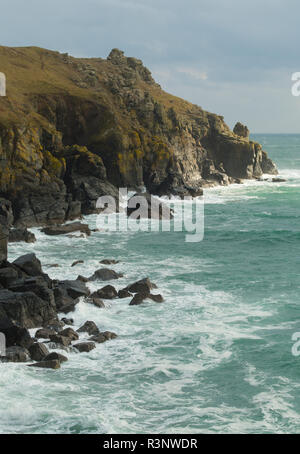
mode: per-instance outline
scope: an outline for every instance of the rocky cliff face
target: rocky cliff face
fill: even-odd
[[[197,106],[166,93],[154,81],[150,72],[139,59],[125,57],[122,51],[114,49],[107,59],[77,59],[67,55],[38,48],[14,48],[0,47],[0,69],[7,76],[7,97],[0,98],[0,196],[11,201],[15,225],[28,226],[62,222],[96,210],[96,200],[101,194],[117,195],[117,187],[124,186],[135,188],[145,185],[148,190],[157,194],[199,194],[202,187],[213,184],[230,184],[238,179],[259,177],[264,173],[277,173],[276,168],[258,143],[249,140],[249,131],[239,123],[232,133],[221,117],[207,112]]]

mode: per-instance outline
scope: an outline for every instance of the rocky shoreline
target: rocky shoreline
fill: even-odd
[[[0,265],[0,332],[6,336],[6,352],[4,356],[0,356],[0,362],[35,362],[29,365],[33,367],[58,369],[69,358],[54,350],[63,350],[70,353],[79,352],[88,352],[94,349],[97,345],[118,338],[116,333],[109,331],[101,331],[93,321],[87,320],[76,332],[72,327],[74,322],[70,315],[76,308],[77,304],[82,301],[86,304],[92,304],[100,310],[105,307],[105,300],[131,298],[130,305],[138,305],[147,299],[161,304],[164,300],[160,294],[153,294],[153,290],[157,288],[147,277],[118,290],[112,285],[101,286],[98,290],[91,292],[87,286],[88,282],[101,283],[116,280],[123,275],[108,268],[101,268],[95,271],[93,275],[89,277],[78,276],[76,280],[53,280],[47,274],[43,272],[41,264],[37,257],[32,253],[20,257],[11,263],[4,259]],[[33,328],[37,328],[33,338],[28,331]],[[103,262],[112,264],[118,261],[108,259]]]
[[[78,59],[65,54],[38,48],[12,48],[0,46],[1,70],[7,75],[7,96],[1,99],[0,122],[0,197],[10,201],[14,228],[55,225],[77,219],[81,216],[98,212],[97,199],[103,195],[111,195],[117,200],[119,187],[137,190],[143,186],[151,194],[159,195],[196,196],[203,194],[203,188],[214,185],[226,185],[246,179],[260,178],[264,173],[276,175],[277,169],[260,144],[249,139],[249,129],[238,122],[232,132],[221,116],[207,112],[200,107],[165,92],[154,80],[149,70],[136,58],[126,57],[122,51],[114,48],[107,58]]]
[[[104,209],[96,205],[100,196],[112,196],[116,202],[116,210],[120,209],[119,188],[135,189],[148,204],[152,194],[160,196],[197,197],[203,195],[203,187],[241,183],[245,179],[259,179],[266,173],[274,175],[278,173],[275,165],[259,143],[250,140],[248,128],[238,122],[232,132],[221,116],[210,113],[195,105],[164,92],[140,60],[126,56],[119,49],[113,49],[107,59],[77,59],[65,54],[37,48],[11,48],[0,46],[1,69],[7,76],[7,96],[2,98],[0,118],[0,331],[6,336],[7,352],[2,361],[36,361],[32,366],[58,368],[67,358],[63,355],[48,350],[60,348],[70,351],[87,352],[95,348],[96,344],[114,339],[118,336],[110,331],[100,332],[94,321],[88,321],[76,331],[72,327],[72,320],[67,317],[81,300],[100,309],[105,306],[104,299],[130,298],[130,305],[138,305],[147,300],[157,303],[163,303],[163,296],[152,292],[156,287],[147,277],[118,290],[111,283],[121,276],[112,269],[103,267],[95,270],[91,277],[78,276],[76,280],[52,280],[42,269],[39,259],[33,254],[23,255],[11,263],[7,261],[7,242],[21,242],[34,243],[36,237],[26,228],[36,226],[42,227],[45,235],[92,235],[90,228],[79,221],[83,215],[99,213]],[[174,217],[171,209],[158,210],[156,220]],[[88,282],[108,282],[91,294]],[[116,261],[108,259],[101,265],[114,265]],[[38,329],[33,339],[28,330],[33,328]],[[147,209],[143,216],[150,217],[154,214]],[[128,205],[127,212],[129,217],[134,209]],[[80,260],[72,264],[75,268]]]

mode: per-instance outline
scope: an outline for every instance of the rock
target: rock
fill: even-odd
[[[6,347],[18,346],[28,348],[33,344],[33,340],[30,335],[29,331],[26,328],[22,327],[13,321],[4,316],[5,317],[0,317],[0,332],[4,334],[6,339]]]
[[[150,194],[146,193],[137,193],[128,200],[127,213],[128,216],[132,216],[135,211],[137,216],[136,219],[143,218],[155,219],[160,220],[169,220],[174,218],[174,211],[168,207],[168,205],[158,199]]]
[[[71,317],[71,319],[66,318],[62,318],[61,321],[66,325],[70,325],[70,326],[74,325],[74,321]]]
[[[90,352],[92,350],[96,347],[94,342],[83,342],[81,343],[75,344],[74,347],[75,348],[80,352]]]
[[[68,224],[64,225],[60,225],[47,227],[42,229],[42,232],[46,234],[47,235],[59,235],[68,234],[74,232],[81,232],[87,235],[88,236],[90,236],[91,232],[88,225],[87,224],[83,224],[79,222],[75,222]]]
[[[87,303],[92,304],[97,307],[100,308],[105,308],[105,305],[103,301],[99,298],[95,296],[92,296],[86,299],[86,301]]]
[[[69,327],[60,332],[60,335],[71,339],[71,341],[74,341],[79,339],[79,337],[77,333],[71,328]]]
[[[54,334],[56,335],[50,335],[50,341],[56,344],[62,345],[63,347],[67,347],[71,344],[72,340],[72,339],[68,338],[70,337],[63,336],[59,334]]]
[[[250,132],[248,128],[246,126],[239,122],[238,121],[234,127],[233,132],[237,135],[244,138],[249,138]]]
[[[82,332],[86,332],[90,335],[94,335],[99,333],[99,330],[96,324],[92,321],[86,321],[83,326],[78,329],[77,332],[81,333]]]
[[[96,270],[93,275],[89,278],[88,279],[89,281],[93,281],[97,280],[106,281],[117,279],[123,276],[123,275],[112,270],[105,268],[101,268],[103,269]]]
[[[36,276],[38,277],[33,277],[20,280],[8,286],[8,290],[18,293],[32,292],[40,298],[48,302],[52,307],[55,311],[55,302],[53,290],[49,288],[51,285],[48,279],[43,276]],[[55,315],[53,312],[53,316],[55,319]]]
[[[47,361],[43,360],[45,361],[41,361],[34,364],[29,365],[28,367],[44,368],[53,369],[59,369],[60,367],[60,361],[58,360],[51,360]]]
[[[159,295],[154,295],[145,291],[147,292],[144,292],[136,293],[129,305],[138,305],[142,304],[145,299],[150,299],[158,303],[162,303],[164,300],[162,296],[163,295],[157,294]]]
[[[22,326],[26,328],[33,328],[46,325],[48,321],[56,317],[56,313],[55,304],[40,298],[32,292],[26,292],[18,293],[7,290],[0,290],[0,319],[6,317],[14,320]]]
[[[151,282],[149,278],[144,278],[130,285],[123,290],[125,290],[129,291],[131,293],[151,293],[149,292],[153,289],[155,289],[158,287],[153,283]]]
[[[30,253],[32,254],[27,254],[20,257],[13,262],[13,264],[20,268],[23,271],[28,275],[31,276],[38,276],[42,274],[43,274],[40,260],[34,255],[36,254]]]
[[[85,283],[79,280],[63,280],[65,281],[61,281],[58,283],[58,287],[66,291],[69,296],[73,299],[75,299],[79,297],[84,296],[86,297],[90,295],[90,291],[86,285],[85,284]]]
[[[286,182],[287,180],[280,178],[272,178],[272,182],[275,183],[277,183]]]
[[[57,319],[50,320],[44,327],[45,329],[49,329],[53,331],[55,332],[53,333],[57,333],[61,331],[65,325],[63,321],[61,321],[56,318]]]
[[[38,339],[50,339],[50,335],[54,335],[56,334],[55,330],[51,329],[44,328],[37,330],[37,332],[35,334],[35,338]]]
[[[118,297],[121,299],[130,297],[134,296],[126,289],[122,289],[118,291]]]
[[[150,293],[149,298],[152,300],[157,303],[161,303],[164,302],[164,299],[161,294],[153,295],[155,294],[151,294]]]
[[[82,282],[86,283],[90,280],[89,279],[83,276],[79,275],[76,280],[78,280]]]
[[[102,332],[91,337],[89,340],[98,343],[103,343],[110,340],[117,338],[117,336],[115,333],[107,331],[103,332]]]
[[[131,306],[135,305],[139,305],[142,304],[144,300],[149,298],[150,297],[150,293],[136,293],[133,298],[130,302],[129,305]]]
[[[102,264],[109,265],[118,264],[119,262],[118,260],[110,259],[105,259],[99,262]]]
[[[98,290],[91,295],[92,298],[109,299],[113,299],[117,297],[118,293],[116,289],[112,286],[110,285],[108,285]]]
[[[6,349],[6,353],[5,357],[1,357],[0,359],[4,362],[26,362],[30,360],[30,355],[28,349],[27,349],[23,347],[16,346],[12,346],[14,347],[9,347]]]
[[[268,156],[266,152],[262,150],[261,155],[261,165],[262,173],[267,174],[272,174],[277,175],[278,173],[278,171],[275,164],[273,162]]]
[[[52,352],[48,354],[44,359],[45,362],[51,361],[56,360],[54,361],[59,361],[60,363],[68,361],[68,358],[65,356],[59,353],[55,352]]]
[[[5,199],[0,198],[0,263],[5,260],[7,260],[7,253],[8,235],[9,229],[13,223],[13,219],[12,206],[11,202]]]
[[[36,236],[25,228],[23,229],[12,229],[9,231],[9,235],[8,242],[19,242],[34,243],[36,240]]]
[[[85,262],[82,260],[78,260],[74,262],[73,262],[71,266],[72,267],[76,266],[78,264],[82,264]]]
[[[36,361],[42,361],[49,353],[48,349],[47,348],[43,343],[38,342],[31,345],[28,350],[29,350],[30,355],[31,359],[32,359]]]
[[[0,284],[6,288],[10,286],[10,285],[18,280],[18,273],[13,267],[9,266],[10,267],[5,267],[0,269]]]

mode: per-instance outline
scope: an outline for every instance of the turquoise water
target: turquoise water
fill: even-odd
[[[292,355],[292,333],[300,331],[299,304],[300,270],[299,194],[300,190],[300,135],[260,135],[255,137],[275,161],[287,183],[254,182],[207,190],[205,194],[205,234],[202,243],[185,243],[185,232],[160,232],[95,233],[87,240],[45,236],[35,229],[39,241],[33,245],[10,245],[10,259],[33,250],[44,264],[59,263],[59,268],[44,268],[54,278],[76,278],[77,274],[91,275],[103,258],[116,258],[122,262],[113,268],[124,272],[126,277],[113,283],[118,288],[147,275],[156,283],[166,300],[164,304],[147,303],[138,307],[128,307],[129,300],[114,300],[104,309],[98,309],[83,302],[78,305],[74,317],[76,326],[87,320],[94,320],[100,328],[114,331],[119,334],[118,339],[99,346],[88,354],[69,354],[69,361],[58,371],[35,370],[18,364],[1,365],[0,433],[300,433],[300,358]],[[73,269],[69,265],[78,258],[86,262]],[[85,219],[94,226],[95,215]]]

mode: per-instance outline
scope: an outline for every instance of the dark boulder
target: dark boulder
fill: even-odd
[[[144,300],[149,299],[150,299],[158,303],[162,303],[164,300],[162,296],[163,295],[157,294],[159,295],[154,295],[150,293],[146,292],[142,292],[140,293],[136,293],[132,300],[131,299],[130,305],[138,305],[142,304]]]
[[[26,328],[33,328],[46,325],[48,321],[57,318],[55,307],[53,304],[39,297],[34,292],[28,292],[18,293],[7,290],[0,290],[0,319],[6,317],[14,320],[22,326]]]
[[[85,284],[85,283],[79,280],[65,280],[63,281],[59,281],[58,286],[61,289],[65,290],[69,296],[73,299],[75,299],[82,296],[86,296],[86,297],[90,295],[90,291],[86,285]]]
[[[87,224],[83,224],[79,222],[72,222],[74,223],[66,224],[67,225],[50,226],[43,229],[41,231],[47,235],[55,236],[53,235],[60,235],[69,234],[75,232],[80,232],[85,234],[89,236],[91,232],[88,225]]]
[[[67,347],[71,344],[72,340],[68,337],[57,334],[53,335],[50,335],[50,341],[56,344],[62,345],[63,347]]]
[[[62,318],[61,321],[66,325],[73,326],[74,324],[74,320],[72,318],[68,319],[70,318]]]
[[[122,299],[125,298],[132,297],[133,295],[126,289],[122,289],[118,291],[118,298]]]
[[[102,264],[107,265],[109,265],[118,264],[119,262],[118,260],[110,259],[105,259],[99,262]]]
[[[75,344],[74,347],[75,348],[80,352],[90,352],[92,350],[96,347],[94,342],[83,342],[81,343]]]
[[[48,354],[44,359],[45,362],[50,361],[56,360],[60,362],[60,363],[68,361],[68,358],[65,356],[59,353],[55,352],[52,352]]]
[[[158,287],[153,283],[151,282],[149,278],[144,278],[130,285],[123,290],[127,290],[132,293],[151,293],[149,292],[153,289],[155,289]]]
[[[144,301],[145,300],[149,298],[150,294],[148,293],[136,293],[133,298],[130,302],[129,304],[130,306],[139,305],[143,303]]]
[[[18,280],[19,275],[17,271],[14,267],[10,266],[8,266],[0,269],[0,283],[3,287],[7,288],[8,286],[12,284]]]
[[[168,205],[161,201],[157,198],[148,193],[137,193],[128,200],[127,213],[128,216],[132,216],[135,212],[135,219],[145,218],[161,220],[170,220],[174,218],[174,212]]]
[[[74,341],[79,339],[79,335],[71,328],[69,327],[60,332],[60,335],[63,336],[67,337],[71,339],[71,341]]]
[[[153,295],[155,294],[150,294],[148,297],[152,300],[157,303],[160,303],[164,302],[164,299],[163,296],[160,294]]]
[[[37,342],[36,342],[29,347],[29,351],[31,359],[35,361],[42,361],[49,353],[48,349],[47,348],[43,343]]]
[[[287,180],[280,178],[272,178],[272,182],[275,183],[280,183],[288,181]]]
[[[56,334],[55,330],[46,328],[44,328],[37,330],[37,332],[35,334],[35,338],[38,339],[50,339],[50,335],[52,335]]]
[[[9,232],[8,242],[11,243],[15,242],[19,242],[34,243],[36,240],[36,236],[25,228],[23,229],[11,229]]]
[[[18,346],[15,346],[11,347],[7,347],[5,356],[0,358],[0,361],[7,362],[28,362],[30,359],[30,355],[28,349]]]
[[[86,283],[90,280],[89,279],[83,276],[79,275],[78,276],[76,280]]]
[[[60,361],[55,359],[55,360],[42,361],[29,365],[28,367],[44,368],[51,369],[59,369],[60,367]]]
[[[88,279],[89,281],[93,281],[97,280],[106,281],[117,279],[123,276],[123,274],[118,273],[113,270],[112,270],[105,268],[101,268],[103,269],[96,270],[93,275],[89,278]]]
[[[83,264],[85,262],[82,260],[78,260],[74,262],[73,262],[71,266],[72,267],[73,267],[79,264]]]
[[[86,321],[83,326],[78,329],[77,332],[82,333],[82,332],[86,332],[90,335],[95,335],[99,333],[99,330],[96,324],[92,321]]]
[[[103,332],[102,332],[91,337],[89,340],[98,343],[103,343],[110,340],[117,338],[117,336],[115,333],[107,331]]]
[[[20,346],[28,349],[33,343],[33,340],[30,335],[29,331],[25,328],[12,321],[4,316],[5,317],[0,317],[0,332],[4,334],[6,339],[6,347]]]
[[[96,307],[101,308],[105,308],[105,303],[99,298],[95,296],[92,296],[88,298],[87,297],[86,302],[95,306]]]
[[[43,276],[34,277],[23,279],[25,280],[20,280],[8,286],[9,290],[18,293],[28,292],[32,292],[40,298],[46,301],[55,309],[55,301],[54,297],[53,290],[49,288],[50,285],[47,279]]]
[[[30,253],[22,256],[16,259],[13,263],[15,265],[27,274],[27,275],[32,276],[37,276],[43,274],[43,273],[40,260],[38,259],[34,253]]]
[[[110,285],[108,285],[98,290],[91,295],[92,298],[109,299],[113,299],[117,297],[118,293],[116,289],[112,286]]]

